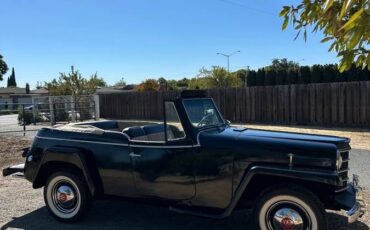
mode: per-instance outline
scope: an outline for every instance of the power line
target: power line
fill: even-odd
[[[248,5],[242,3],[229,0],[219,0],[219,1],[230,4],[236,6],[242,7],[253,11],[256,12],[256,11],[264,14],[272,15],[276,16],[278,14],[274,13],[260,9],[259,8],[251,7]]]

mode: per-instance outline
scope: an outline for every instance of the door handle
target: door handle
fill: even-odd
[[[128,155],[131,157],[141,157],[141,155],[140,154],[136,154],[132,152]]]

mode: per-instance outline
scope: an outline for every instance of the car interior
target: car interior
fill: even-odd
[[[113,121],[105,121],[101,122],[83,123],[86,125],[91,125],[104,130],[114,131],[118,132],[122,132],[128,136],[132,141],[137,141],[160,142],[165,142],[165,132],[164,123],[151,123],[147,124],[135,125]],[[184,132],[178,129],[175,125],[169,124],[167,126],[167,136],[168,140],[171,140],[181,138],[185,136]]]

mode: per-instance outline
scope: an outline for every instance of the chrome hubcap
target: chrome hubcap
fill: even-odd
[[[77,205],[77,192],[76,188],[67,182],[63,181],[57,183],[53,186],[52,193],[52,197],[54,205],[58,210],[59,211],[66,214],[70,213],[74,211]]]
[[[303,229],[303,220],[300,214],[296,211],[290,208],[282,208],[278,210],[274,213],[273,219],[273,223],[274,229],[289,230],[299,230]]]

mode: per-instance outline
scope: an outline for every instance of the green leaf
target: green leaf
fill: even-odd
[[[333,42],[330,47],[329,50],[330,53],[334,48],[336,43],[334,42]]]
[[[332,37],[327,37],[323,39],[319,42],[324,43],[334,38]]]
[[[339,19],[342,19],[344,15],[346,12],[346,8],[348,0],[345,0],[343,3],[340,14]]]
[[[323,9],[325,13],[333,4],[334,2],[334,0],[326,0],[325,5],[324,3],[324,8]]]
[[[301,30],[299,30],[294,39],[295,41],[297,39],[300,34]]]
[[[364,11],[364,8],[362,8],[359,10],[354,14],[352,16],[339,30],[340,30],[355,26],[355,22],[361,15]]]
[[[359,42],[362,36],[362,33],[360,32],[356,32],[358,33],[354,33],[349,41],[349,43],[347,47],[350,50],[352,50]]]
[[[280,17],[282,17],[286,15],[287,15],[290,10],[290,7],[288,6],[284,6],[280,13],[279,14]]]
[[[285,30],[289,22],[289,17],[287,16],[286,15],[282,26],[282,30]]]

